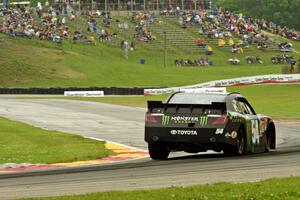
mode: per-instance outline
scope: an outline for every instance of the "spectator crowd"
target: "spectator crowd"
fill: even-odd
[[[50,4],[47,0],[44,6],[39,2],[35,8],[23,5],[11,8],[7,10],[0,10],[0,32],[16,37],[36,38],[42,40],[48,40],[60,44],[65,40],[69,40],[74,43],[83,42],[90,45],[96,45],[97,40],[102,42],[109,41],[118,36],[118,32],[112,31],[111,26],[113,20],[109,12],[105,13],[98,10],[93,13],[87,13],[81,17],[84,21],[85,31],[82,27],[74,29],[74,22],[78,17],[78,13],[66,4]],[[176,16],[179,24],[184,29],[191,27],[197,27],[198,34],[206,37],[215,41],[217,47],[229,46],[232,53],[243,53],[245,48],[247,48],[251,45],[256,44],[258,48],[264,50],[269,48],[271,43],[270,37],[270,33],[279,35],[294,41],[300,41],[300,32],[262,19],[255,19],[225,10],[222,8],[214,8],[207,10],[201,7],[196,10],[181,10],[180,7],[160,10],[160,15],[169,15]],[[156,40],[155,36],[150,30],[151,23],[159,23],[155,12],[132,12],[128,19],[135,25],[132,37],[135,40],[147,42]],[[203,49],[207,56],[195,60],[183,59],[178,59],[174,61],[176,66],[207,66],[212,65],[212,61],[209,61],[207,55],[213,55],[213,48],[203,40],[196,40],[196,45]],[[129,50],[134,50],[136,45],[135,41],[130,41],[122,40],[120,46],[125,52],[125,58]],[[278,49],[285,53],[292,51],[292,44],[288,42],[277,44]],[[128,31],[130,25],[124,20],[114,19],[118,29]],[[248,64],[257,63],[263,63],[259,56],[247,56],[246,60]],[[281,63],[288,59],[282,56],[275,56],[270,60],[274,63]],[[227,61],[233,64],[237,64],[240,62],[235,56]]]
[[[58,17],[60,14],[60,10],[55,8],[51,6],[45,9],[44,13],[42,6],[39,2],[36,9],[25,6],[16,7],[9,10],[1,10],[2,19],[2,23],[0,25],[0,32],[8,34],[15,37],[23,37],[32,38],[34,37],[43,40],[50,40],[57,43],[61,43],[62,39],[69,37],[69,30],[66,24],[66,17]]]
[[[176,8],[178,9],[163,12],[162,14],[171,13],[177,16],[179,25],[183,28],[186,28],[190,26],[195,26],[199,27],[198,33],[201,35],[206,35],[208,38],[217,40],[217,45],[220,47],[226,45],[226,44],[233,47],[233,52],[239,52],[239,48],[246,48],[252,44],[257,44],[257,48],[268,48],[271,41],[270,40],[268,32],[282,36],[295,41],[300,41],[300,32],[294,29],[290,29],[265,20],[254,19],[249,17],[243,16],[243,14],[239,14],[228,11],[226,11],[222,8],[214,8],[210,10],[206,10],[200,7],[198,10],[180,10],[180,8]],[[236,36],[239,40],[235,43],[233,39]]]

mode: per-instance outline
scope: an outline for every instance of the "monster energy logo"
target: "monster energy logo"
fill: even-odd
[[[208,117],[206,116],[202,116],[201,115],[200,120],[199,122],[200,126],[206,126],[208,121]]]
[[[170,118],[170,116],[163,116],[162,119],[162,125],[165,125],[169,124]]]

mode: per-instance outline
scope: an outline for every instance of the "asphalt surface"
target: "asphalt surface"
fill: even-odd
[[[100,166],[95,168],[83,169],[79,172],[34,176],[7,178],[0,178],[0,199],[9,199],[25,197],[33,197],[63,195],[112,190],[129,190],[145,188],[153,188],[199,184],[229,181],[234,182],[256,181],[268,178],[277,177],[300,176],[300,120],[277,120],[276,125],[278,136],[278,149],[269,153],[243,156],[239,157],[224,157],[220,154],[200,154],[196,155],[174,154],[168,161],[153,161],[148,158],[127,163],[110,166]],[[0,115],[8,118],[25,122],[44,128],[100,138],[140,148],[146,150],[146,145],[143,141],[144,109],[110,105],[90,102],[86,102],[62,100],[12,99],[0,96]]]

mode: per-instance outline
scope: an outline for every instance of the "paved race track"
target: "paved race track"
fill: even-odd
[[[151,188],[188,185],[229,181],[234,182],[255,181],[273,177],[300,176],[300,120],[277,120],[276,125],[278,136],[278,150],[265,154],[249,155],[241,157],[224,157],[220,154],[201,154],[195,155],[177,154],[167,161],[153,161],[148,158],[128,163],[119,164],[111,166],[101,166],[94,168],[83,168],[82,172],[11,178],[0,178],[0,199],[6,199],[24,197],[31,197],[55,195],[78,194],[89,192],[113,190],[123,190],[143,188]],[[143,140],[144,109],[118,106],[89,102],[61,100],[41,100],[33,99],[29,100],[0,97],[0,115],[8,118],[25,122],[44,128],[100,138],[140,148],[146,150],[146,145]]]

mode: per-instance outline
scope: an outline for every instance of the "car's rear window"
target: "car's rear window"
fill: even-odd
[[[212,102],[218,103],[225,102],[225,95],[217,94],[210,94],[192,93],[177,93],[173,95],[168,101],[169,104],[203,104],[208,105],[212,104]]]

